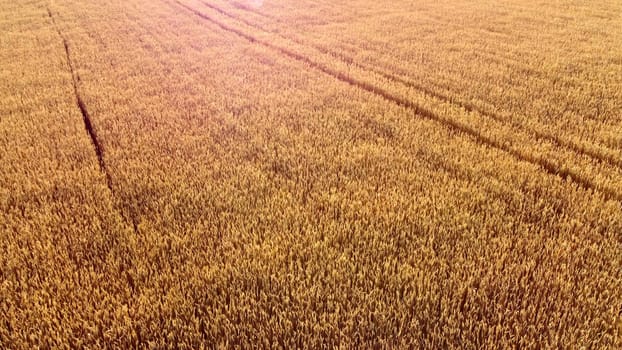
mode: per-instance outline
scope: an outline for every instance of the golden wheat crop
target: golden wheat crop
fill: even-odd
[[[622,7],[618,1],[438,0],[376,2],[369,0],[138,0],[118,1],[36,0],[17,3],[0,0],[0,349],[61,348],[312,348],[499,349],[582,348],[614,349],[622,347]]]

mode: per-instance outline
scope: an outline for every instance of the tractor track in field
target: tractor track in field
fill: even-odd
[[[438,123],[448,128],[452,129],[470,137],[479,144],[499,150],[512,156],[516,159],[535,165],[550,175],[561,177],[564,181],[571,181],[586,190],[601,194],[605,200],[614,200],[622,203],[622,196],[613,189],[596,184],[590,179],[576,172],[560,167],[548,159],[532,156],[526,151],[521,151],[508,147],[501,142],[485,135],[473,128],[449,118],[444,118],[431,110],[413,102],[395,95],[386,90],[372,84],[352,78],[342,72],[335,70],[304,55],[261,39],[225,23],[177,0],[168,0],[173,2],[198,17],[211,23],[224,31],[232,33],[252,43],[260,45],[272,50],[281,55],[302,63],[335,79],[373,94],[404,108],[411,110],[415,114]]]
[[[75,69],[74,64],[71,58],[71,51],[69,43],[66,37],[60,29],[52,12],[48,6],[47,13],[56,31],[62,40],[65,52],[67,64],[72,77],[72,85],[75,97],[77,107],[81,113],[84,125],[98,160],[99,166],[101,171],[104,175],[106,180],[106,184],[113,196],[115,192],[113,186],[112,178],[105,162],[103,148],[100,142],[93,124],[92,120],[85,103],[79,91],[80,76]],[[120,214],[127,222],[131,223],[133,229],[135,233],[138,233],[137,219],[133,217],[129,221],[125,216],[121,210],[119,210]]]
[[[269,30],[262,26],[225,10],[218,6],[211,4],[207,1],[201,0],[200,2],[207,7],[223,15],[248,26],[270,34],[276,35],[286,40],[290,40],[295,43],[304,47],[315,49],[324,54],[334,57],[347,64],[352,65],[361,70],[376,74],[387,80],[397,83],[422,93],[427,96],[448,104],[459,107],[470,113],[478,114],[502,124],[506,124],[517,130],[521,130],[532,135],[537,139],[549,142],[557,147],[571,151],[577,154],[586,156],[598,162],[622,169],[622,160],[610,154],[587,148],[575,142],[564,139],[554,134],[540,131],[533,128],[527,127],[513,120],[508,120],[491,111],[480,107],[472,103],[461,101],[453,97],[433,90],[423,85],[393,73],[388,72],[381,68],[357,62],[352,58],[340,52],[333,50],[311,43],[307,43],[300,39],[291,37]],[[252,9],[243,8],[244,11],[262,15]]]
[[[80,77],[76,71],[71,56],[71,52],[69,42],[60,29],[53,14],[49,8],[47,8],[47,12],[58,34],[62,40],[65,52],[67,62],[72,78],[72,84],[77,106],[81,113],[85,128],[88,134],[99,162],[100,169],[105,175],[108,188],[112,191],[112,181],[104,160],[103,149],[100,143],[84,101],[79,91],[78,85],[80,81]]]

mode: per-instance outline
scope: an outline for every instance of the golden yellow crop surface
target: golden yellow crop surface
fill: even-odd
[[[18,2],[0,0],[0,349],[62,348],[161,349],[262,348],[513,349],[618,349],[622,347],[622,5],[619,1],[451,0],[338,1],[318,0],[37,0]]]

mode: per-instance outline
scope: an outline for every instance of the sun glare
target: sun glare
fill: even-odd
[[[248,0],[244,2],[250,7],[254,9],[257,9],[262,7],[264,2],[263,0]]]

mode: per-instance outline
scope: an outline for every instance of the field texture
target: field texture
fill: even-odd
[[[615,0],[343,0],[92,0],[0,1],[0,349],[67,348],[234,348],[611,349],[622,349],[622,2]]]

